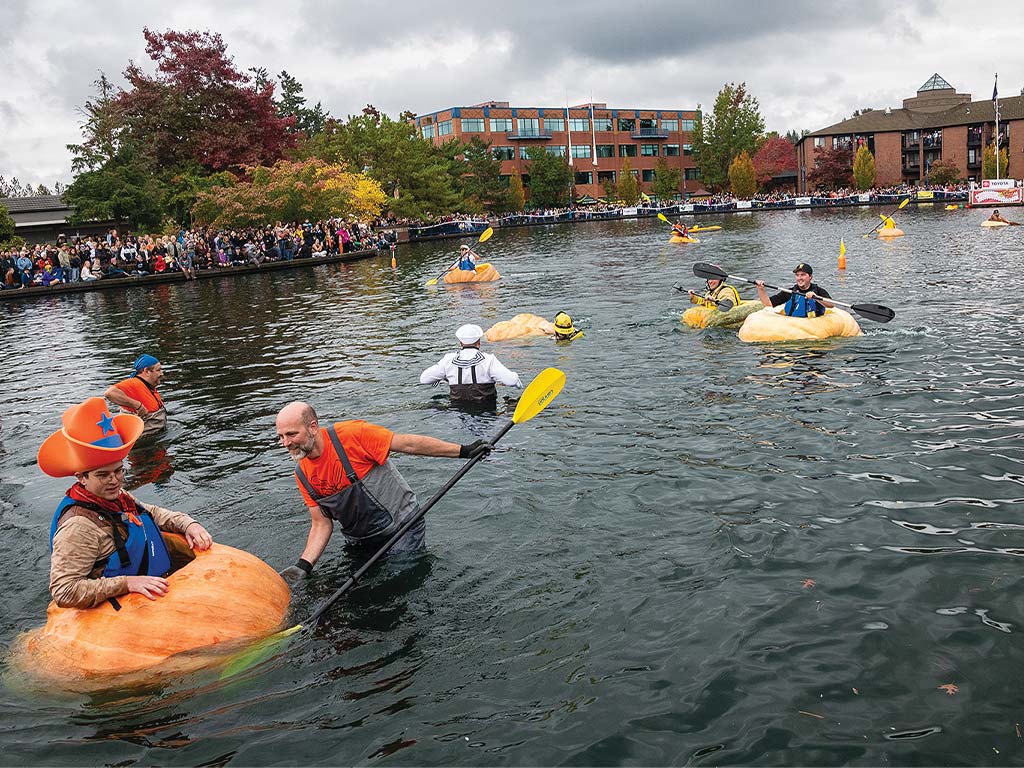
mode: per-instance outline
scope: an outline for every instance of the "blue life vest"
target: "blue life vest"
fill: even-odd
[[[123,515],[118,516],[100,507],[65,496],[58,506],[52,521],[50,535],[50,545],[52,550],[54,536],[61,516],[68,507],[77,506],[93,511],[111,522],[116,551],[108,557],[102,576],[107,577],[144,575],[165,576],[171,569],[171,560],[159,528],[149,513],[137,503],[136,508],[142,524],[136,524]],[[116,524],[118,517],[120,522],[127,526],[128,534],[127,540],[123,540]]]
[[[460,260],[458,269],[466,271],[475,271],[475,264],[472,258],[464,258]]]
[[[785,305],[784,311],[787,316],[796,317],[804,317],[817,316],[825,313],[825,307],[819,303],[816,299],[807,299],[804,295],[793,293],[790,296]]]

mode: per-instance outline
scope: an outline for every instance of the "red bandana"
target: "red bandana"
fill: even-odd
[[[76,501],[90,503],[117,515],[125,515],[134,525],[140,525],[141,521],[137,514],[134,501],[123,489],[116,500],[106,500],[90,492],[77,481],[67,492],[67,496]]]

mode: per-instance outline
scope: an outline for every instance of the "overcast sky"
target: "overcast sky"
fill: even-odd
[[[682,109],[710,106],[724,83],[745,81],[760,105],[768,130],[817,129],[839,121],[860,107],[897,107],[935,72],[976,99],[988,99],[998,70],[1000,96],[1021,95],[1024,79],[1024,1],[999,1],[977,5],[939,0],[892,3],[872,0],[840,4],[814,0],[744,2],[672,0],[517,0],[507,3],[388,0],[298,0],[294,2],[179,0],[162,4],[139,0],[0,0],[0,175],[34,184],[71,180],[70,156],[64,145],[81,140],[79,107],[92,95],[92,84],[101,70],[119,84],[129,59],[154,70],[144,51],[142,28],[216,31],[222,35],[239,70],[261,65],[274,74],[284,69],[299,79],[311,104],[319,100],[332,115],[345,118],[370,102],[393,117],[406,108],[418,114],[490,100],[510,101],[513,106],[558,106],[596,100],[612,107]]]

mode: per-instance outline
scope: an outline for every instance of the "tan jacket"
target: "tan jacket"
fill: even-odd
[[[115,546],[111,528],[105,525],[101,527],[91,516],[65,514],[60,521],[53,538],[49,589],[54,601],[61,607],[86,608],[93,607],[112,597],[118,597],[128,593],[127,576],[101,577],[105,566],[97,566],[97,561],[114,554]],[[162,531],[184,534],[188,525],[196,521],[187,514],[172,511],[148,504],[142,504]]]

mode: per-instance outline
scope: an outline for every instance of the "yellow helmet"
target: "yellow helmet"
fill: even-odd
[[[566,312],[559,312],[554,319],[555,334],[558,336],[568,337],[573,335],[577,332],[573,325],[571,318]]]

